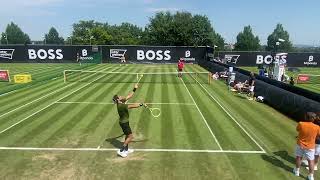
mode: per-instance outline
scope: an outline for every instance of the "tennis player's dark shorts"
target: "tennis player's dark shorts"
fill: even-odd
[[[182,72],[184,70],[182,69],[178,69],[179,72]]]
[[[122,128],[124,134],[127,135],[132,134],[132,131],[130,127],[129,122],[125,122],[127,123],[119,123],[121,128]]]

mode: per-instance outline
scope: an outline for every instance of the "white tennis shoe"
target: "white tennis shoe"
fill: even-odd
[[[314,178],[313,174],[309,174],[307,177],[308,180],[314,180]]]
[[[127,154],[133,153],[135,151],[133,149],[129,149],[125,152],[127,152]]]
[[[117,154],[123,158],[127,157],[128,156],[128,152],[126,151],[122,151],[122,153],[119,149],[117,152]]]
[[[299,176],[300,175],[299,170],[298,170],[295,168],[294,167],[293,172],[295,176]]]

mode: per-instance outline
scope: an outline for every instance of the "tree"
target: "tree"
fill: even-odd
[[[169,12],[159,12],[154,17],[150,18],[150,22],[147,26],[145,30],[145,36],[146,44],[153,45],[163,45],[186,46],[212,46],[217,45],[221,48],[223,48],[224,42],[223,38],[219,34],[215,32],[208,18],[208,17],[200,15],[193,15],[188,12],[179,12],[172,14]]]
[[[288,51],[292,50],[292,44],[289,39],[289,33],[286,31],[284,29],[282,25],[283,24],[277,24],[277,25],[272,34],[269,35],[268,38],[266,50],[269,51],[284,51],[288,52]],[[279,38],[285,40],[284,42],[280,42],[279,46],[277,48],[276,42],[278,42]]]
[[[92,40],[91,44],[98,45],[102,45],[111,44],[112,38],[113,37],[109,34],[108,33],[105,28],[104,28],[100,26],[92,28],[91,33]]]
[[[7,44],[5,43],[12,44],[29,44],[31,41],[28,35],[21,30],[20,27],[12,22],[11,23],[7,25],[5,32],[1,34],[1,44]]]
[[[219,34],[215,32],[210,36],[212,36],[213,42],[214,43],[209,45],[213,47],[216,46],[218,47],[216,48],[215,49],[219,51],[220,50],[224,50],[224,46],[225,42],[222,36]]]
[[[246,51],[256,51],[260,49],[260,41],[258,37],[259,36],[254,36],[253,31],[252,33],[252,28],[249,26],[245,26],[243,31],[238,34],[237,37],[237,41],[235,45],[235,50]]]
[[[59,33],[57,31],[54,27],[51,27],[48,33],[49,34],[45,34],[45,38],[46,44],[64,44],[64,39],[61,37],[59,37]]]
[[[173,15],[173,20],[171,32],[174,40],[172,43],[173,45],[178,46],[184,46],[193,45],[192,42],[194,37],[193,27],[193,19],[194,21],[192,14],[188,12],[177,12],[177,13]]]
[[[146,44],[151,45],[174,45],[173,42],[174,42],[174,38],[172,34],[173,28],[173,17],[170,12],[159,12],[157,13],[156,13],[155,17],[150,18],[149,21],[150,21],[146,28],[146,33],[145,40]]]
[[[90,21],[80,21],[77,23],[73,24],[72,40],[73,44],[90,44],[90,41],[92,44],[92,41],[97,42],[99,39],[98,34],[95,32],[100,31],[101,31],[101,28],[105,30],[107,24],[99,23],[101,22],[96,22],[92,20],[88,20]],[[96,35],[96,37],[92,36],[95,35]],[[99,29],[94,29],[97,28]]]
[[[123,23],[119,26],[116,25],[109,27],[109,31],[111,34],[112,38],[112,42],[113,44],[126,45],[137,45],[142,44],[143,32],[142,28],[130,23]]]

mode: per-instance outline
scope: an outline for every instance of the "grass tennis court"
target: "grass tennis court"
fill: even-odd
[[[141,81],[140,86],[131,102],[138,102],[143,101],[154,107],[161,108],[161,116],[157,118],[152,117],[146,109],[141,108],[130,111],[130,122],[135,138],[131,146],[136,151],[124,159],[117,157],[116,152],[123,139],[122,132],[118,124],[118,116],[116,109],[111,100],[114,94],[126,95],[132,88],[135,82],[129,74],[89,74],[83,78],[89,78],[93,80],[80,82],[74,81],[64,83],[62,74],[65,69],[82,69],[90,71],[139,73],[170,72],[176,72],[175,65],[135,65],[121,66],[113,64],[103,64],[88,66],[83,66],[68,64],[52,64],[48,65],[34,64],[0,64],[0,68],[19,71],[29,68],[32,75],[40,79],[45,76],[51,77],[41,81],[34,81],[31,86],[18,87],[14,92],[0,96],[0,179],[172,179],[300,179],[306,178],[307,172],[305,168],[301,172],[302,176],[296,178],[291,171],[294,166],[295,128],[297,123],[266,105],[247,100],[242,96],[227,91],[227,87],[221,81],[215,81],[210,84],[195,80],[190,76],[184,76],[182,81],[175,76],[153,76],[150,80],[145,82]],[[197,65],[187,65],[186,71],[193,72],[202,72],[206,70]],[[0,82],[1,89],[14,85]],[[105,80],[99,82],[100,77]],[[316,172],[315,177],[320,175]]]
[[[300,67],[300,72],[292,72],[288,71],[288,68],[286,68],[286,74],[290,77],[294,77],[295,81],[297,78],[299,73],[300,74],[307,74],[316,75],[320,75],[320,68]],[[296,86],[312,91],[318,93],[320,93],[320,82],[317,83],[319,84],[296,84]],[[258,73],[258,71],[257,67],[240,67],[246,70],[251,71],[257,73]]]

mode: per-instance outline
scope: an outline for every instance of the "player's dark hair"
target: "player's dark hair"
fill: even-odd
[[[118,103],[119,96],[118,95],[114,95],[112,100],[113,100],[114,103]]]
[[[309,122],[313,122],[315,119],[316,121],[317,115],[313,112],[307,112],[306,115],[306,121]]]

